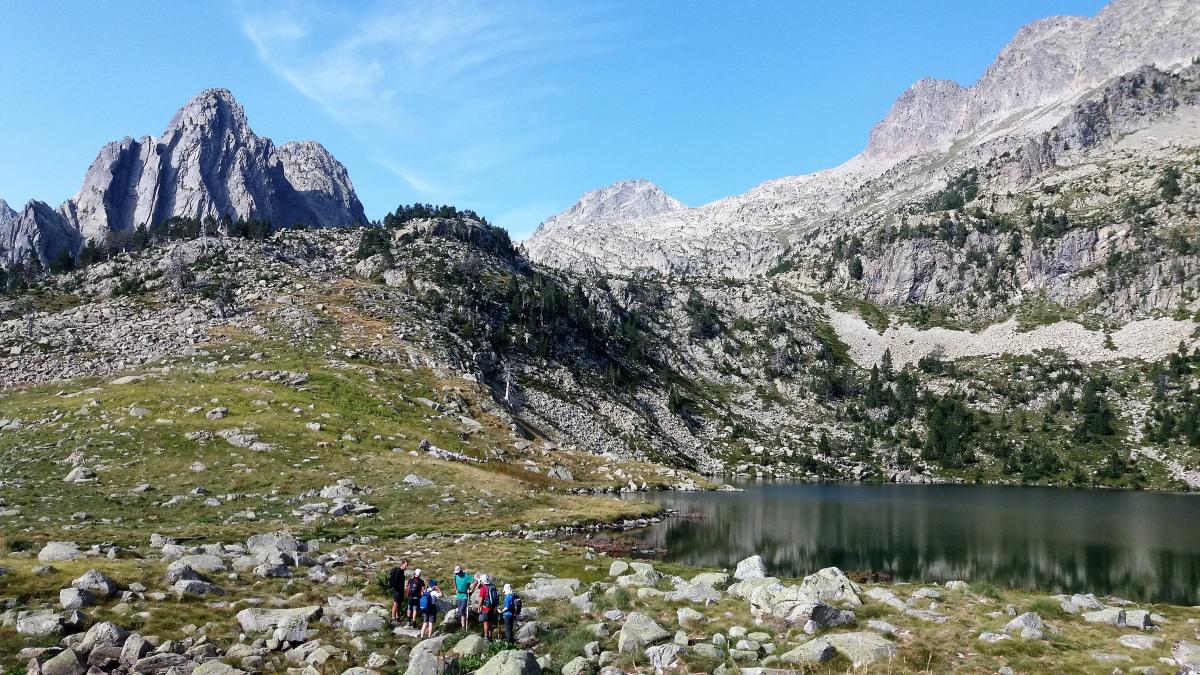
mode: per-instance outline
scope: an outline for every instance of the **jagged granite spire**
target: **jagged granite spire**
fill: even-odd
[[[78,193],[58,209],[58,223],[44,208],[35,222],[25,221],[22,230],[0,218],[0,241],[21,242],[20,248],[35,244],[43,259],[49,259],[66,245],[76,250],[83,241],[103,239],[109,232],[127,231],[141,224],[152,225],[172,217],[261,218],[283,228],[301,224],[320,227],[365,223],[367,219],[344,167],[316,141],[302,141],[276,147],[270,139],[252,133],[243,108],[227,89],[210,89],[200,92],[174,115],[161,137],[126,138],[106,144],[88,170]]]

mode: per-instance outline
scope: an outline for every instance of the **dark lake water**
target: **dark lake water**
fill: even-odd
[[[1000,585],[1053,592],[1110,594],[1143,602],[1200,603],[1200,494],[1186,494],[1022,487],[869,484],[747,483],[743,493],[667,492],[632,495],[631,499],[651,499],[686,513],[703,513],[702,520],[671,519],[635,534],[650,545],[665,548],[669,559],[690,564],[733,568],[740,559],[758,552],[777,576],[800,576],[830,565],[844,569],[892,572],[896,581],[986,580]]]

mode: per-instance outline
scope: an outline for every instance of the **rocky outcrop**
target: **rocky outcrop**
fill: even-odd
[[[56,211],[39,202],[32,202],[16,220],[6,206],[0,210],[0,240],[8,251],[20,253],[33,249],[47,262],[65,250],[76,252],[82,243],[130,231],[140,225],[154,226],[172,217],[202,219],[257,219],[270,221],[276,228],[303,225],[321,227],[340,226],[366,222],[365,214],[344,167],[321,145],[312,141],[295,142],[276,147],[270,139],[256,135],[250,128],[244,110],[227,89],[204,90],[178,111],[160,137],[125,138],[105,145],[89,168],[78,192]]]

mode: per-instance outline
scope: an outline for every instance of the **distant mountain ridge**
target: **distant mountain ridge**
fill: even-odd
[[[87,171],[79,191],[56,210],[34,199],[20,212],[0,207],[0,246],[10,260],[20,260],[34,250],[45,262],[67,252],[75,255],[86,240],[102,240],[110,233],[128,232],[140,225],[152,226],[172,217],[203,218],[262,219],[284,228],[300,224],[323,227],[366,223],[366,216],[344,166],[321,145],[310,140],[277,145],[251,131],[244,110],[227,89],[208,89],[199,93],[176,113],[160,137],[125,138],[105,145]]]
[[[1103,95],[1104,85],[1147,66],[1173,73],[1200,56],[1200,3],[1183,0],[1115,0],[1094,17],[1050,17],[1023,27],[976,83],[968,88],[953,82],[926,78],[916,83],[898,98],[887,116],[872,129],[866,149],[840,166],[811,174],[770,180],[746,192],[693,208],[604,222],[568,217],[579,205],[547,221],[525,244],[532,259],[548,266],[625,274],[643,267],[671,273],[747,276],[761,274],[774,267],[796,241],[837,235],[833,232],[817,232],[849,214],[895,214],[903,205],[939,190],[958,173],[993,160],[1013,161],[1020,150],[1079,113],[1077,108]],[[1176,124],[1162,140],[1192,144],[1200,131]],[[1031,179],[1028,162],[1012,173],[1011,184],[998,187],[1018,189]],[[1149,118],[1124,121],[1123,133],[1154,121]]]
[[[551,231],[559,227],[569,227],[573,224],[581,223],[604,224],[687,209],[686,205],[669,195],[656,185],[645,179],[628,179],[618,181],[606,187],[587,192],[569,209],[552,217],[541,224],[535,232]]]

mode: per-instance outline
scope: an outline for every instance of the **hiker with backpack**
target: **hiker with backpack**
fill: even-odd
[[[501,607],[501,614],[503,621],[505,640],[510,645],[514,643],[514,623],[516,619],[520,615],[522,608],[522,601],[519,595],[514,592],[510,584],[506,583],[503,588],[504,595]]]
[[[498,608],[499,602],[499,595],[492,583],[489,575],[484,574],[479,577],[479,589],[480,605],[479,614],[482,625],[483,637],[490,640],[492,636],[491,632]]]
[[[388,586],[392,599],[391,615],[393,623],[399,623],[401,610],[404,602],[404,594],[406,582],[406,572],[409,565],[408,559],[403,559],[398,566],[392,568],[389,573],[388,580]]]
[[[418,609],[423,621],[421,636],[426,639],[432,638],[437,618],[437,602],[442,596],[436,580],[431,579],[418,601]]]
[[[469,630],[469,611],[468,606],[470,596],[476,585],[476,579],[460,565],[455,565],[453,578],[456,592],[456,615],[462,630]]]
[[[425,590],[425,583],[421,576],[422,570],[418,568],[414,572],[413,576],[408,580],[407,588],[408,608],[408,616],[413,628],[417,628],[421,627],[419,620],[419,605],[421,597]]]

